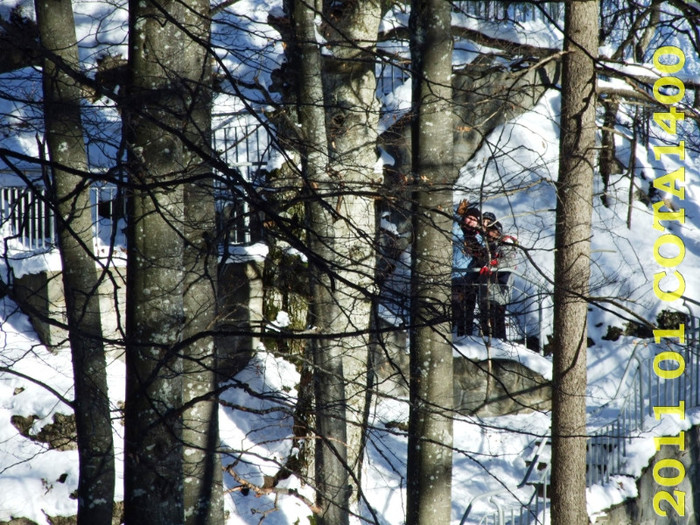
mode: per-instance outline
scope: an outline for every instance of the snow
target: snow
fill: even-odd
[[[265,244],[261,242],[248,245],[241,245],[239,244],[228,246],[228,256],[226,260],[221,262],[235,263],[250,262],[256,261],[259,262],[264,261],[269,251],[269,247]]]
[[[8,253],[8,256],[0,266],[4,268],[2,274],[5,281],[10,281],[9,274],[16,278],[20,278],[26,275],[30,275],[39,273],[43,271],[54,272],[59,272],[62,268],[62,262],[58,250],[54,249],[40,254],[33,251],[23,252],[18,250]]]
[[[468,336],[457,340],[454,355],[463,357],[477,361],[485,360],[488,358],[509,360],[517,362],[541,375],[546,379],[551,379],[551,361],[540,354],[526,348],[521,345],[517,345],[499,340],[493,340],[487,351],[484,341],[475,337]]]
[[[0,359],[0,440],[3,445],[0,452],[0,520],[7,520],[14,516],[22,516],[41,524],[48,524],[46,516],[74,515],[76,511],[76,503],[69,495],[78,488],[77,455],[76,451],[58,452],[23,437],[9,421],[12,416],[39,416],[30,432],[35,433],[44,425],[51,422],[55,413],[70,414],[71,409],[40,384],[44,383],[66,398],[72,398],[72,368],[70,358],[65,352],[53,354],[40,344],[27,318],[6,298],[0,301],[0,345],[3,349]],[[33,378],[33,382],[27,381],[24,376]],[[63,475],[67,475],[63,482],[59,481]]]
[[[39,416],[32,431],[36,432],[57,413],[69,414],[71,409],[42,387],[18,374],[27,374],[70,399],[72,395],[71,365],[67,348],[52,353],[40,344],[29,322],[7,297],[0,302],[2,317],[2,356],[0,376],[0,471],[0,520],[21,515],[42,524],[48,524],[46,517],[75,514],[75,501],[69,496],[77,487],[77,457],[75,451],[57,452],[22,437],[9,422],[11,415]],[[296,446],[292,429],[299,374],[291,363],[260,348],[249,365],[231,381],[222,398],[220,433],[226,452],[224,464],[232,465],[238,476],[251,483],[262,484],[264,477],[274,475]],[[495,418],[458,417],[455,422],[454,439],[453,523],[458,523],[470,502],[479,494],[512,492],[522,499],[527,497],[525,489],[514,490],[526,473],[525,459],[532,454],[538,437],[547,433],[551,419],[546,411]],[[408,405],[404,398],[382,398],[373,410],[363,493],[383,524],[395,524],[403,512],[405,493],[406,436],[396,427],[408,422]],[[593,515],[635,493],[634,481],[654,453],[652,435],[674,435],[700,420],[699,412],[690,412],[687,420],[681,423],[670,417],[654,423],[629,445],[625,475],[614,476],[609,483],[588,489],[589,514]],[[652,355],[651,344],[629,337],[614,341],[600,341],[589,352],[588,404],[590,413],[615,399],[632,352],[637,348],[642,357]],[[227,495],[226,506],[231,513],[227,525],[250,524],[250,518],[270,510],[266,520],[273,524],[303,523],[311,511],[303,500],[295,496],[245,495],[239,489]],[[549,359],[512,343],[499,342],[490,348],[492,358],[511,357],[549,377],[552,372]],[[110,359],[109,387],[115,411],[124,394],[124,363],[116,356]],[[454,353],[483,360],[487,350],[479,339],[466,337],[457,342]],[[312,489],[293,476],[279,485],[313,499]],[[476,499],[470,516],[491,510],[486,499]],[[115,441],[121,450],[121,425],[115,422]],[[239,484],[226,475],[227,486],[234,488]],[[120,467],[117,498],[122,498]],[[285,314],[280,311],[279,324],[283,325]]]

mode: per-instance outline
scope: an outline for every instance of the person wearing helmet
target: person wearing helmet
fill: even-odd
[[[497,223],[499,228],[500,226],[494,213],[490,212],[484,212],[482,215],[482,227],[487,229],[494,225]]]
[[[482,222],[486,238],[485,246],[487,254],[479,271],[480,279],[480,317],[481,331],[484,336],[506,340],[506,307],[511,301],[511,295],[513,278],[512,273],[508,270],[514,267],[516,239],[509,235],[504,235],[502,226],[493,213],[487,212],[482,215]]]

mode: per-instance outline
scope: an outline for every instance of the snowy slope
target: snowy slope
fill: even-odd
[[[75,451],[49,451],[46,446],[26,439],[9,423],[12,415],[38,416],[33,432],[51,421],[55,412],[69,414],[71,409],[44,388],[6,370],[29,375],[69,398],[72,394],[70,360],[66,349],[51,355],[37,340],[26,317],[7,298],[1,301],[3,349],[0,381],[0,521],[22,516],[41,524],[48,524],[46,516],[71,515],[76,512],[76,502],[69,496],[77,487],[77,457]],[[292,419],[298,374],[290,363],[261,350],[247,369],[236,377],[232,387],[224,396],[220,415],[222,444],[227,451],[224,465],[235,464],[236,473],[250,483],[262,484],[263,476],[273,474],[293,450]],[[523,415],[494,418],[459,418],[455,423],[453,520],[458,523],[471,500],[482,493],[515,489],[526,472],[525,458],[532,454],[537,438],[547,432],[550,422],[548,413],[531,413]],[[402,520],[405,492],[406,437],[394,424],[408,421],[408,407],[404,399],[380,401],[374,412],[364,479],[364,494],[383,524],[398,525]],[[275,525],[291,524],[310,515],[311,511],[303,500],[293,495],[265,495],[257,497],[235,490],[225,498],[229,515],[227,525],[257,524],[263,513],[268,512],[265,522]],[[608,402],[616,393],[627,361],[638,340],[623,337],[619,342],[601,341],[589,354],[589,405],[591,410]],[[589,490],[589,506],[592,512],[635,495],[632,478],[618,478],[616,483]],[[119,447],[122,429],[117,408],[123,398],[124,370],[122,359],[115,358],[110,361],[110,387],[115,419],[115,440]],[[524,348],[509,344],[497,344],[492,356],[510,356],[547,374],[548,360]],[[629,471],[638,475],[654,452],[653,442],[648,437],[633,442]],[[457,351],[474,358],[485,358],[485,349],[481,341],[466,339],[457,346]],[[280,483],[281,488],[297,490],[309,500],[313,500],[313,491],[293,477]],[[493,509],[483,500],[475,505],[472,516]],[[253,396],[235,385],[239,381],[260,395]],[[227,486],[233,488],[240,486],[232,477],[226,476]],[[675,426],[654,431],[676,433],[681,427]],[[696,414],[687,423],[700,419]],[[117,498],[121,498],[119,479]],[[235,406],[247,407],[244,412]]]

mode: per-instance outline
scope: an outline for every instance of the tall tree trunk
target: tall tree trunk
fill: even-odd
[[[565,53],[563,66],[559,178],[557,184],[557,197],[555,250],[553,403],[552,426],[552,523],[583,525],[588,523],[585,498],[586,414],[587,295],[589,290],[593,176],[595,161],[595,105],[596,101],[594,60],[598,50],[597,1],[587,0],[566,3],[565,26]]]
[[[209,183],[201,181],[197,184],[188,184],[185,188],[185,201],[186,225],[184,232],[188,244],[185,249],[185,279],[184,302],[185,314],[184,339],[189,342],[184,350],[183,375],[184,379],[183,402],[187,407],[183,413],[183,442],[185,523],[189,525],[210,525],[223,523],[223,486],[221,460],[219,450],[218,403],[216,373],[217,368],[216,349],[213,336],[202,334],[213,329],[216,319],[216,291],[217,255],[210,241],[215,238],[213,221],[215,214],[212,189]]]
[[[111,525],[115,479],[112,430],[107,385],[106,366],[97,289],[99,281],[95,259],[90,185],[80,108],[81,90],[69,71],[79,71],[79,60],[71,0],[57,0],[50,3],[37,1],[35,5],[41,43],[44,50],[43,78],[45,131],[52,168],[58,226],[58,238],[62,261],[64,291],[74,374],[75,408],[79,459],[78,524]]]
[[[200,43],[191,54],[192,65],[184,72],[192,99],[190,112],[191,120],[185,131],[185,136],[200,152],[190,151],[186,165],[193,179],[185,185],[185,220],[184,235],[186,242],[184,255],[185,267],[184,305],[185,323],[183,337],[189,342],[184,351],[183,374],[184,378],[183,401],[186,408],[183,413],[184,516],[186,525],[215,525],[224,523],[222,470],[219,448],[218,405],[216,373],[217,360],[214,337],[202,335],[213,330],[216,320],[217,257],[214,190],[211,169],[203,156],[211,153],[211,71],[207,45],[210,37],[209,0],[193,0],[192,9],[184,23]]]
[[[324,57],[323,72],[330,164],[338,196],[334,205],[340,216],[334,226],[339,267],[335,293],[341,312],[335,323],[334,333],[345,334],[339,342],[343,348],[343,371],[346,382],[348,463],[352,469],[352,485],[360,483],[368,403],[371,398],[371,372],[369,368],[371,298],[368,294],[375,280],[375,200],[372,195],[381,183],[381,176],[375,173],[377,158],[377,131],[380,107],[376,95],[375,67],[376,63],[375,48],[381,16],[381,2],[372,0],[359,3],[351,0],[335,1],[325,0],[324,5],[324,23],[322,27],[328,52]]]
[[[297,100],[300,126],[302,131],[302,174],[307,193],[308,242],[311,255],[309,262],[311,294],[310,314],[312,323],[320,336],[311,340],[314,371],[314,379],[317,437],[316,441],[315,474],[318,503],[321,510],[319,523],[327,525],[342,525],[348,523],[348,505],[349,501],[347,460],[346,416],[342,353],[333,333],[334,324],[339,314],[339,307],[334,292],[334,274],[337,270],[336,245],[334,227],[336,216],[333,206],[326,202],[335,187],[328,168],[328,156],[323,87],[321,79],[321,58],[314,21],[318,8],[304,0],[293,0],[292,22],[300,55],[300,67]]]
[[[413,99],[412,160],[414,183],[413,241],[412,247],[410,360],[410,412],[408,446],[407,493],[407,525],[426,525],[449,524],[451,514],[452,454],[453,431],[452,424],[453,393],[452,388],[453,366],[450,314],[452,251],[449,240],[452,227],[452,190],[457,174],[453,167],[453,136],[451,112],[452,91],[451,84],[452,68],[451,3],[440,0],[420,0],[413,3],[410,18],[413,71]]]
[[[190,124],[191,87],[187,83],[188,74],[194,69],[194,79],[202,73],[198,45],[180,27],[190,16],[191,1],[165,0],[132,0],[130,4],[128,117],[126,121],[130,184],[128,232],[127,309],[127,385],[125,415],[125,524],[132,525],[146,523],[175,525],[183,522],[182,370],[181,347],[184,317],[183,292],[183,241],[184,209],[182,175],[188,167],[181,134]]]

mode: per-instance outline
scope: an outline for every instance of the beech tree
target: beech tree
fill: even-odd
[[[375,269],[377,256],[375,203],[382,176],[376,172],[379,105],[376,94],[376,47],[382,4],[377,0],[358,2],[347,0],[341,2],[324,0],[322,32],[327,43],[323,64],[324,109],[327,123],[328,166],[333,176],[338,216],[334,223],[338,262],[335,295],[340,314],[334,323],[333,332],[340,335],[338,342],[342,348],[343,372],[346,385],[346,430],[349,467],[354,495],[359,497],[366,427],[372,387],[369,354],[372,348],[371,313],[375,298]]]
[[[453,164],[453,138],[452,121],[452,58],[451,13],[450,4],[441,0],[422,0],[413,3],[410,18],[413,85],[412,102],[412,142],[413,218],[411,259],[410,371],[410,416],[408,434],[407,496],[406,523],[418,525],[448,524],[451,518],[452,448],[453,367],[450,313],[452,250],[448,235],[452,226],[452,188],[457,179]]]
[[[125,134],[130,182],[128,227],[127,332],[126,346],[127,388],[125,407],[125,523],[182,523],[184,519],[183,399],[185,388],[182,353],[183,323],[189,321],[188,330],[192,328],[192,312],[185,313],[185,282],[189,285],[187,306],[194,309],[198,298],[193,291],[194,281],[186,279],[184,263],[185,244],[182,231],[185,224],[184,177],[201,163],[187,151],[190,146],[183,138],[202,131],[201,122],[192,120],[192,111],[201,112],[202,75],[206,72],[206,53],[188,31],[207,34],[207,16],[195,8],[203,6],[194,2],[167,1],[163,2],[132,2],[130,6],[128,108]],[[193,435],[194,425],[201,425],[196,405],[188,407],[188,437]],[[206,344],[192,351],[190,365],[205,351],[211,355],[212,347]],[[204,504],[194,497],[187,514],[197,513]],[[206,436],[203,450],[212,451]],[[193,385],[194,395],[200,395],[199,389]],[[206,366],[206,358],[197,366]]]
[[[51,3],[37,1],[35,5],[40,44],[43,51],[42,77],[43,81],[45,138],[48,149],[53,190],[53,205],[56,211],[58,238],[63,269],[62,274],[69,336],[74,374],[74,401],[79,455],[78,524],[111,525],[115,482],[113,442],[99,299],[97,289],[105,274],[99,271],[94,249],[91,191],[80,106],[82,94],[80,82],[72,74],[80,68],[71,0],[59,0]]]
[[[375,173],[377,159],[376,142],[379,111],[376,90],[374,50],[380,17],[380,7],[378,3],[334,2],[294,2],[287,6],[293,25],[286,54],[296,90],[284,95],[295,103],[299,131],[286,138],[301,155],[301,188],[297,197],[305,203],[303,235],[291,242],[301,242],[308,252],[310,297],[308,326],[315,327],[308,344],[313,365],[304,372],[314,377],[314,424],[309,431],[316,444],[314,476],[319,492],[319,502],[325,520],[347,520],[361,494],[361,477],[365,434],[372,390],[369,357],[371,349],[371,314],[375,298],[373,282],[377,250],[375,238],[375,205],[381,174]],[[303,395],[296,416],[301,428],[308,408]],[[324,37],[324,52],[317,64],[315,56],[319,51],[316,30]]]
[[[595,62],[598,46],[598,2],[585,0],[565,4],[565,37],[562,79],[559,176],[556,184],[557,194],[554,280],[554,316],[552,402],[552,519],[554,523],[587,525],[586,498],[586,427],[587,335],[588,296],[591,261],[590,253],[596,126],[596,85]]]
[[[104,524],[111,513],[113,461],[100,322],[94,291],[99,283],[92,246],[88,168],[79,111],[80,90],[116,99],[124,126],[124,141],[116,147],[115,166],[121,167],[123,147],[128,154],[127,178],[119,182],[129,195],[126,439],[126,523],[221,523],[223,491],[218,451],[217,354],[213,336],[217,327],[217,247],[212,167],[227,168],[211,144],[211,103],[214,89],[228,89],[242,100],[254,90],[290,122],[296,142],[282,142],[301,155],[301,169],[289,162],[301,185],[291,202],[304,208],[299,223],[279,221],[288,241],[308,257],[308,272],[303,276],[309,314],[301,330],[288,338],[308,350],[298,361],[313,379],[313,396],[300,391],[299,412],[308,408],[313,417],[295,420],[295,432],[305,423],[316,453],[312,477],[322,524],[348,523],[357,506],[351,494],[362,495],[361,475],[374,372],[369,358],[376,333],[372,317],[379,284],[375,271],[377,252],[375,203],[383,197],[405,204],[412,234],[396,242],[412,242],[412,289],[398,300],[410,306],[411,347],[407,522],[419,524],[447,523],[450,519],[453,408],[452,347],[449,322],[452,210],[452,193],[457,169],[469,161],[495,127],[531,107],[556,80],[558,59],[564,55],[561,162],[558,188],[555,363],[554,468],[554,509],[560,523],[575,523],[584,516],[581,460],[585,455],[585,321],[588,278],[594,109],[595,5],[587,1],[568,4],[566,52],[510,42],[470,28],[450,28],[450,2],[420,0],[412,6],[410,26],[391,29],[381,37],[412,43],[413,112],[395,124],[396,135],[410,128],[412,136],[393,151],[397,176],[382,187],[381,174],[374,173],[378,141],[386,147],[390,139],[378,137],[379,111],[376,93],[377,30],[385,7],[374,1],[291,1],[279,24],[294,66],[285,70],[280,82],[294,84],[295,97],[276,101],[261,83],[238,81],[209,46],[211,13],[207,1],[130,2],[128,83],[108,84],[108,69],[89,79],[78,62],[69,2],[61,1],[36,6],[42,47],[32,47],[30,32],[17,27],[0,35],[11,51],[0,57],[0,70],[43,62],[46,134],[60,226],[69,329],[76,375],[76,412],[81,462],[79,521]],[[661,3],[653,1],[630,27],[645,29],[639,38],[631,33],[611,59],[642,55],[661,16]],[[454,72],[450,55],[453,38],[471,40],[499,52],[483,56]],[[269,198],[249,184],[243,197],[254,214],[280,219]],[[274,492],[277,481],[293,467],[288,459],[262,488]],[[611,129],[624,97],[611,100],[604,124]],[[500,182],[474,193],[489,198],[513,189]],[[399,66],[406,62],[385,50],[380,57]],[[462,138],[456,155],[453,141],[458,129]],[[223,2],[214,9],[220,13],[236,2]],[[89,470],[101,460],[98,480]],[[256,327],[246,327],[247,335],[261,336]],[[608,152],[608,166],[614,166],[614,152]],[[675,3],[692,15],[694,8]],[[610,133],[604,144],[615,144]]]
[[[210,4],[208,0],[192,0],[187,16],[177,22],[183,33],[191,42],[188,50],[190,67],[185,70],[181,79],[188,100],[187,111],[189,121],[182,130],[182,139],[188,146],[185,151],[184,220],[182,231],[185,244],[183,258],[185,275],[183,294],[184,323],[183,330],[183,418],[184,524],[189,525],[215,525],[224,523],[223,499],[224,493],[219,434],[218,353],[214,331],[217,320],[218,256],[215,191],[211,160],[214,156],[212,149],[212,77],[210,39],[211,33]]]
[[[307,198],[308,245],[311,255],[309,278],[311,293],[309,309],[311,322],[320,336],[310,340],[314,379],[316,428],[315,478],[321,523],[337,525],[347,524],[349,503],[347,462],[346,401],[342,351],[336,340],[330,336],[340,313],[338,303],[333,293],[332,272],[337,263],[337,241],[334,228],[335,214],[327,201],[333,193],[334,187],[329,167],[323,89],[321,78],[321,53],[316,39],[314,19],[318,11],[316,7],[303,0],[294,0],[291,10],[292,24],[299,53],[298,106],[299,122],[303,135],[301,151],[303,190]]]

